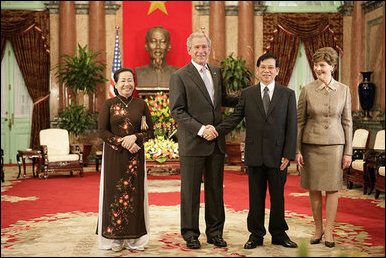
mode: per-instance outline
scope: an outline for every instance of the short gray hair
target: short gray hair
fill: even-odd
[[[190,49],[192,45],[192,43],[191,43],[193,38],[206,38],[208,43],[208,46],[210,49],[211,45],[211,41],[208,36],[205,36],[207,35],[201,32],[196,32],[192,33],[188,38],[187,41],[187,45],[188,49]]]

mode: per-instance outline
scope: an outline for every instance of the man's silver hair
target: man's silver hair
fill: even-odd
[[[201,32],[195,32],[193,33],[188,37],[187,41],[187,45],[188,49],[190,49],[192,45],[192,43],[191,43],[193,38],[206,38],[208,43],[208,46],[210,49],[211,45],[211,40],[206,36],[207,35]]]

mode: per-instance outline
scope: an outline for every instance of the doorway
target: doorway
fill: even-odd
[[[18,150],[24,150],[30,147],[31,120],[32,116],[33,104],[32,100],[27,90],[24,80],[17,62],[14,53],[11,43],[7,40],[6,45],[5,53],[1,63],[1,147],[4,152],[4,164],[12,164],[16,163],[16,155]]]

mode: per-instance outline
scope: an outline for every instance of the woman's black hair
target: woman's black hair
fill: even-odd
[[[117,83],[119,78],[119,74],[122,72],[128,71],[132,73],[134,81],[135,83],[135,74],[133,69],[129,68],[121,68],[117,70],[116,70],[113,76],[114,82]],[[118,91],[115,86],[114,84],[114,91],[115,95],[119,95]]]

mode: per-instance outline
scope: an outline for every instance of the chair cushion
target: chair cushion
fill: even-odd
[[[385,130],[381,130],[377,132],[374,144],[374,149],[379,150],[385,150]]]
[[[353,148],[365,148],[366,146],[367,140],[369,135],[369,131],[364,129],[356,129],[354,133],[353,140],[352,144]]]
[[[48,161],[51,162],[68,161],[75,161],[79,160],[79,155],[77,154],[60,155],[52,155],[48,154],[47,157],[48,157]]]
[[[40,137],[40,145],[47,145],[48,155],[66,155],[70,153],[69,138],[68,131],[64,129],[54,128],[51,128],[47,129],[41,130],[39,135]]]
[[[385,176],[385,166],[381,166],[383,167],[379,167],[378,171],[379,175],[383,176],[384,178]]]
[[[364,163],[366,163],[362,160],[354,160],[351,165],[353,169],[359,170],[360,171],[364,171]]]

